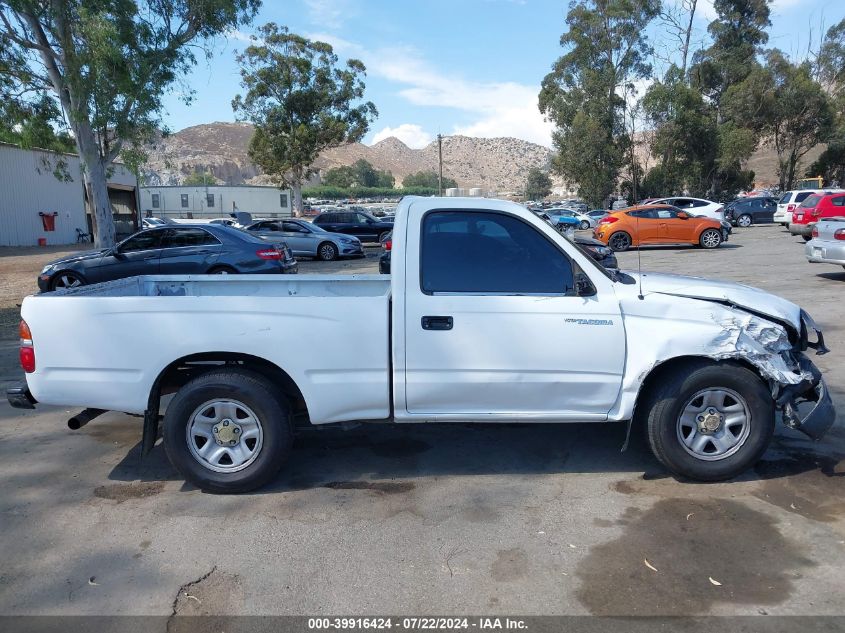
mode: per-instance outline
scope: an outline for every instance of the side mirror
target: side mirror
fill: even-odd
[[[585,273],[581,272],[575,273],[574,282],[576,295],[580,297],[587,297],[596,295],[596,290],[592,283]]]
[[[677,218],[679,219],[683,219],[685,220],[690,218],[689,214],[683,211],[681,211],[677,213]]]

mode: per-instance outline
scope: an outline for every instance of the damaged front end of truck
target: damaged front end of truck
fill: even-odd
[[[794,323],[726,300],[709,299],[730,308],[730,316],[714,315],[714,319],[722,331],[705,350],[706,355],[716,360],[733,359],[743,360],[754,366],[769,384],[773,398],[786,426],[802,432],[814,440],[819,440],[834,424],[836,417],[834,405],[820,371],[805,354],[812,349],[818,356],[831,351],[825,346],[823,333],[810,316],[802,309],[799,317],[800,325],[796,328]]]

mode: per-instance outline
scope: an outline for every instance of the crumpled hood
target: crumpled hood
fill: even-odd
[[[642,274],[642,292],[645,297],[652,293],[657,293],[696,299],[710,300],[729,303],[760,314],[768,315],[774,319],[792,324],[796,331],[800,330],[800,308],[792,302],[754,287],[737,283],[673,274],[645,272],[640,273],[624,271],[639,283],[639,275]],[[638,292],[638,285],[627,285],[628,289]]]

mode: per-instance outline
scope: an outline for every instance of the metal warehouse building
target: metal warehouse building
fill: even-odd
[[[248,212],[255,217],[270,218],[291,217],[290,192],[271,186],[235,185],[180,185],[178,186],[149,186],[140,188],[140,202],[142,211],[145,217],[204,219],[226,217],[234,211]]]
[[[0,241],[0,246],[35,246],[43,239],[49,246],[77,243],[77,229],[84,233],[91,234],[91,222],[86,210],[81,161],[77,155],[38,150],[23,149],[14,145],[0,144]],[[137,178],[121,165],[116,165],[109,179],[108,186],[118,236],[125,236],[135,231],[137,226]]]

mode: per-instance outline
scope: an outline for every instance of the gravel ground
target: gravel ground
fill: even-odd
[[[774,225],[737,229],[728,245],[715,251],[686,248],[655,248],[642,251],[642,269],[691,273],[745,282],[780,294],[803,305],[823,327],[832,353],[814,359],[825,373],[840,414],[837,427],[820,444],[779,426],[775,443],[756,469],[731,482],[707,485],[684,483],[664,474],[636,434],[627,453],[619,453],[625,431],[621,425],[445,425],[331,429],[304,434],[278,480],[258,493],[236,496],[209,496],[181,482],[159,446],[143,464],[139,460],[140,420],[112,412],[73,433],[64,424],[71,412],[50,406],[23,413],[0,403],[0,479],[6,483],[0,496],[0,614],[169,614],[178,613],[320,614],[326,613],[704,615],[845,615],[841,570],[845,567],[845,430],[845,324],[842,320],[845,270],[805,262],[802,243]],[[375,272],[376,249],[364,259],[330,265],[303,261],[301,272]],[[1,377],[14,377],[15,342],[0,343]],[[622,267],[636,267],[637,253],[620,255]],[[19,257],[18,270],[36,270],[40,264]],[[23,286],[5,305],[13,305],[27,289]]]

